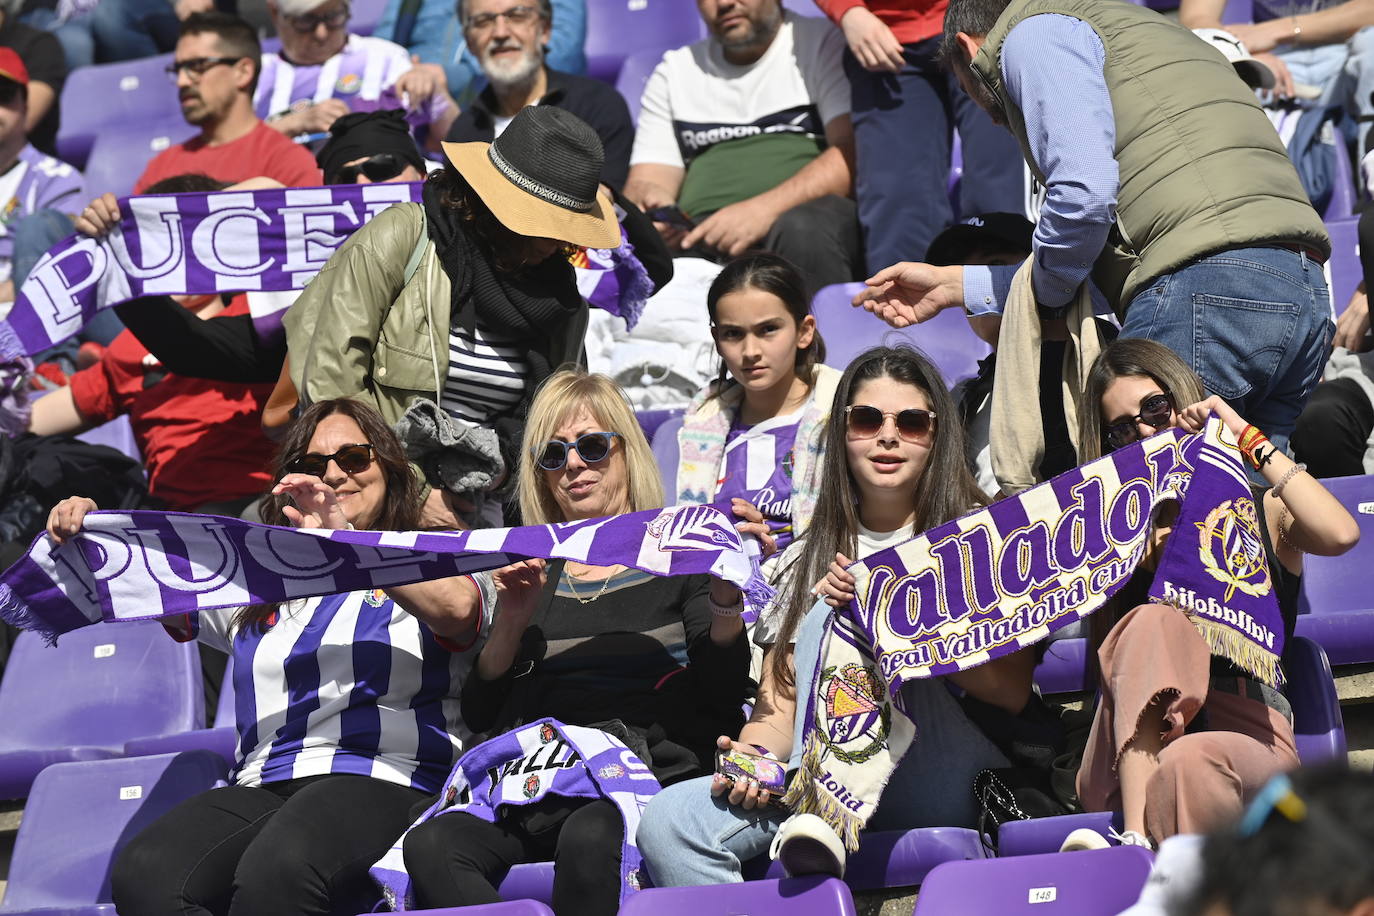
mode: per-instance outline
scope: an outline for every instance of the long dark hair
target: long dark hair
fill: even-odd
[[[319,423],[328,417],[337,414],[349,417],[358,425],[368,443],[373,446],[373,459],[382,471],[386,488],[379,516],[367,526],[372,530],[408,531],[418,528],[421,508],[419,483],[406,458],[403,446],[390,427],[372,406],[346,397],[314,402],[288,427],[271,465],[272,480],[281,480],[290,464],[304,455]],[[268,492],[259,501],[258,510],[263,521],[271,525],[290,526],[282,507],[290,504],[289,497]],[[245,607],[234,618],[235,629],[260,628],[277,608],[276,602]]]
[[[797,268],[784,258],[770,252],[758,252],[743,255],[729,262],[716,277],[708,290],[707,301],[708,318],[712,327],[716,326],[718,305],[721,298],[732,293],[751,288],[773,295],[781,301],[797,327],[811,314],[805,284]],[[809,346],[796,352],[795,373],[809,387],[814,385],[814,367],[825,360],[825,346],[818,328]],[[728,370],[723,359],[720,364],[713,394],[718,395],[729,381]]]
[[[509,229],[498,219],[471,185],[455,167],[447,166],[432,174],[429,179],[439,191],[439,201],[443,207],[455,211],[469,236],[500,272],[513,273],[537,263],[532,239]],[[564,255],[571,254],[576,246],[564,245]]]
[[[1099,457],[1105,452],[1104,429],[1102,418],[1102,398],[1113,382],[1122,377],[1150,378],[1171,395],[1176,411],[1203,400],[1205,395],[1202,383],[1194,371],[1170,348],[1153,340],[1138,338],[1118,338],[1107,345],[1093,362],[1086,381],[1079,419],[1079,459],[1081,464]]]
[[[837,552],[856,560],[860,495],[847,463],[845,408],[851,405],[855,390],[868,381],[885,378],[912,385],[922,391],[936,417],[930,454],[911,498],[915,517],[912,531],[920,533],[959,516],[987,502],[969,470],[965,455],[965,434],[952,398],[938,369],[920,352],[910,347],[877,347],[860,354],[846,369],[837,388],[822,439],[825,486],[821,488],[816,509],[806,534],[791,548],[802,551],[789,571],[789,586],[779,597],[785,615],[774,646],[790,645],[803,618],[816,601],[810,589],[824,575]],[[795,681],[785,652],[774,652],[770,661],[774,684],[794,685]]]

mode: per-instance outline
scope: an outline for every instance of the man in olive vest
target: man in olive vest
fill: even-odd
[[[1196,370],[1209,392],[1222,396],[1282,448],[1325,360],[1331,334],[1329,296],[1321,269],[1331,244],[1273,127],[1223,56],[1186,30],[1151,10],[1118,0],[949,0],[941,51],[968,94],[1015,136],[1032,171],[1047,191],[1034,238],[1033,288],[1042,317],[1061,316],[1080,285],[1091,280],[1123,318],[1122,336],[1151,338],[1170,347]],[[899,328],[927,319],[942,308],[963,306],[971,316],[1000,314],[1015,268],[943,267],[903,262],[879,272],[855,301]]]

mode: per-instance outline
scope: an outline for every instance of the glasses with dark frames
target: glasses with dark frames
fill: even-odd
[[[373,458],[373,445],[362,443],[345,445],[332,454],[308,453],[287,464],[286,470],[291,473],[301,473],[316,477],[323,478],[331,461],[337,464],[342,471],[351,475],[363,472],[371,465]]]
[[[896,429],[901,438],[910,442],[919,442],[929,435],[934,425],[936,413],[930,410],[911,408],[896,412],[884,411],[872,406],[862,405],[852,405],[845,408],[848,430],[851,436],[858,439],[874,438],[879,435],[889,417],[894,418]]]
[[[575,449],[584,463],[595,464],[605,460],[609,455],[613,438],[623,436],[615,432],[587,432],[572,442],[554,439],[532,449],[537,465],[544,470],[553,471],[562,469],[566,464],[569,450]]]
[[[331,31],[341,28],[346,24],[350,16],[350,7],[346,4],[338,9],[324,14],[287,15],[283,17],[294,30],[301,33],[311,33],[321,24]]]
[[[1109,446],[1113,449],[1121,448],[1142,438],[1137,427],[1138,422],[1159,430],[1169,425],[1174,408],[1174,401],[1171,393],[1167,391],[1150,395],[1140,405],[1140,412],[1133,416],[1108,425],[1105,429],[1105,437]]]
[[[242,60],[243,56],[222,56],[218,57],[203,57],[171,62],[164,69],[172,83],[176,82],[181,72],[185,71],[194,80],[198,79],[215,66],[230,65]]]
[[[527,24],[543,14],[537,7],[520,5],[508,9],[504,11],[479,14],[468,18],[466,28],[476,31],[484,31],[492,27],[499,18],[504,17],[511,26],[521,26]]]

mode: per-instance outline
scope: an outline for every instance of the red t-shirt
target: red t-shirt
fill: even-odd
[[[272,482],[267,469],[274,449],[262,432],[259,418],[273,388],[272,383],[246,384],[193,379],[168,373],[127,329],[112,341],[100,363],[71,375],[70,384],[76,408],[87,421],[104,422],[128,413],[135,438],[143,454],[151,495],[175,509],[191,511],[207,503],[234,500],[264,492]],[[247,296],[237,295],[221,315],[248,315]]]
[[[838,26],[845,12],[854,7],[865,6],[892,30],[896,39],[903,45],[911,45],[940,34],[942,30],[947,0],[814,0],[826,15]]]
[[[236,140],[217,146],[209,146],[198,136],[164,150],[150,161],[135,186],[134,193],[142,193],[150,186],[166,178],[192,173],[203,174],[219,181],[234,183],[254,177],[265,176],[276,180],[289,187],[306,187],[322,185],[322,175],[313,157],[307,149],[260,121],[250,133]]]

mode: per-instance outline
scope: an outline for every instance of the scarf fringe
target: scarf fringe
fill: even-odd
[[[853,853],[858,850],[860,833],[865,825],[865,820],[846,808],[836,799],[823,789],[819,778],[821,757],[820,743],[816,741],[814,735],[808,734],[805,739],[800,772],[793,778],[792,783],[783,799],[783,804],[794,813],[808,813],[816,815],[826,822],[839,836],[848,852]]]
[[[0,620],[20,629],[35,632],[42,637],[48,646],[55,646],[61,631],[50,625],[40,613],[36,613],[28,604],[16,595],[9,585],[0,582]]]
[[[1265,684],[1276,688],[1285,683],[1279,656],[1263,648],[1233,628],[1189,613],[1190,620],[1203,639],[1209,646],[1213,654],[1222,656]]]

